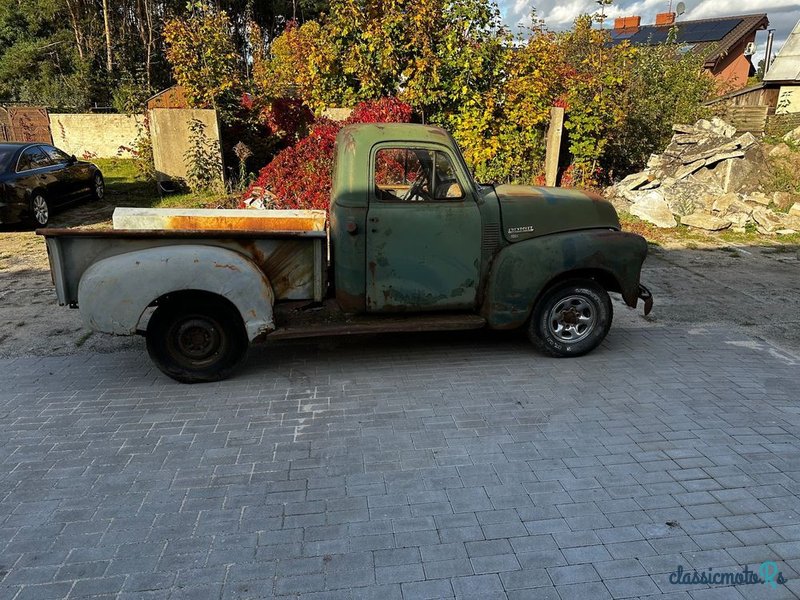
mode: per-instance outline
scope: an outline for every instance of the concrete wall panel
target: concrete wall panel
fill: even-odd
[[[94,158],[131,157],[130,152],[122,147],[131,148],[140,133],[137,124],[143,123],[143,117],[117,114],[50,114],[50,127],[54,145],[79,158]]]
[[[212,109],[169,109],[157,108],[149,111],[149,119],[155,168],[159,181],[182,180],[187,179],[187,167],[185,156],[190,147],[190,124],[193,119],[201,121],[205,126],[205,135],[207,139],[220,145],[220,135],[216,111]]]

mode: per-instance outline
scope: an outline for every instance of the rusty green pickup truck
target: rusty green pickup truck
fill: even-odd
[[[345,127],[338,136],[329,219],[320,211],[143,211],[116,209],[114,229],[43,229],[59,304],[79,307],[84,321],[92,330],[119,335],[144,334],[151,359],[165,374],[181,382],[204,382],[227,378],[242,360],[251,341],[365,333],[478,329],[524,329],[535,347],[554,357],[580,356],[596,348],[607,335],[613,318],[609,292],[618,293],[630,308],[643,299],[645,314],[652,308],[652,295],[639,281],[648,246],[642,237],[621,231],[615,208],[597,196],[577,190],[509,185],[476,184],[453,138],[441,128],[406,124],[362,124]]]

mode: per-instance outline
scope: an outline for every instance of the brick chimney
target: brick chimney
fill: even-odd
[[[655,26],[670,26],[674,24],[676,17],[676,13],[672,12],[667,12],[665,13],[660,13],[656,15],[656,19]]]
[[[636,29],[640,28],[641,16],[629,16],[627,17],[621,17],[615,18],[614,25],[614,30],[618,31]]]

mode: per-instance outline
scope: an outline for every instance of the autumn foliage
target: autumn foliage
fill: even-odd
[[[336,136],[344,125],[355,123],[398,122],[411,122],[412,107],[394,98],[383,98],[376,101],[359,103],[345,122],[337,122],[324,118],[318,119],[311,128],[309,134],[293,145],[279,152],[271,162],[261,170],[256,180],[246,193],[245,198],[260,198],[271,208],[296,209],[327,209],[329,205]]]

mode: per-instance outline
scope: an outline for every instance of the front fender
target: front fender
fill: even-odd
[[[235,305],[243,320],[249,339],[252,340],[274,329],[273,309],[274,297],[270,283],[264,274],[251,260],[236,252],[223,248],[200,245],[184,245],[153,248],[116,255],[96,262],[83,273],[78,288],[78,302],[83,320],[93,330],[120,335],[134,335],[145,310],[156,300],[166,294],[189,290],[203,291],[223,296]]]
[[[567,275],[571,272],[590,271],[603,274],[605,279],[614,281],[626,304],[635,307],[639,296],[639,281],[642,265],[647,253],[647,243],[641,236],[615,230],[597,229],[548,235],[512,244],[502,249],[493,261],[487,284],[482,314],[490,327],[498,329],[511,329],[523,325],[528,318],[538,297],[551,281]]]

